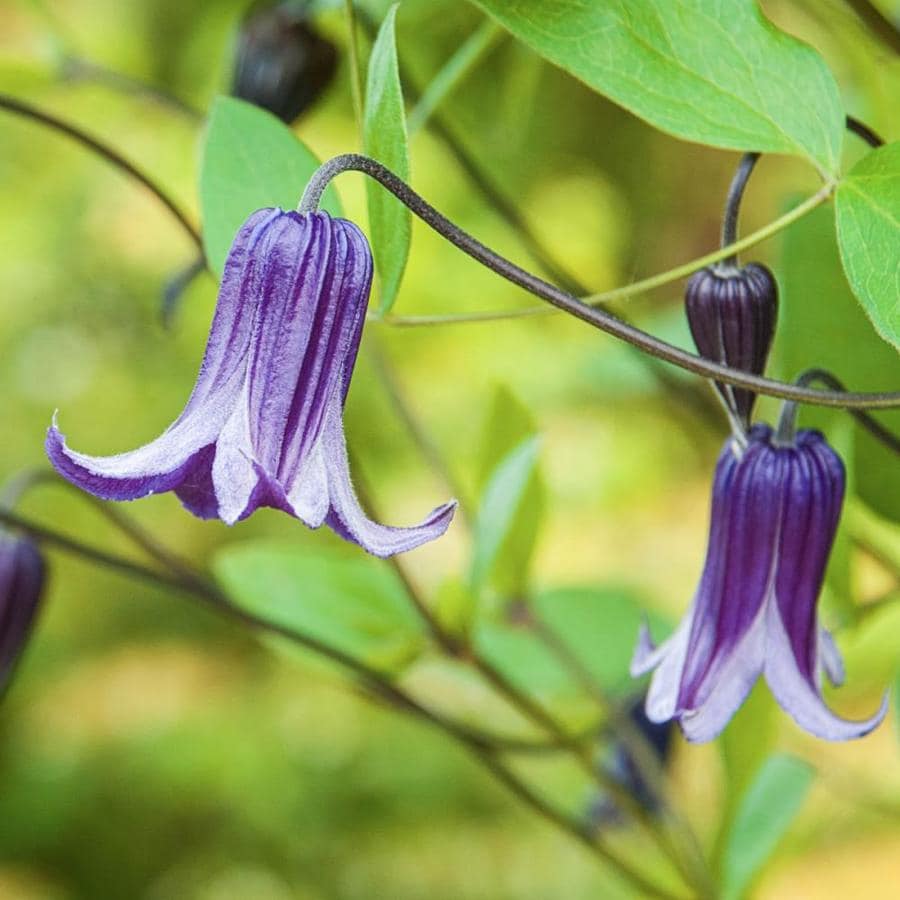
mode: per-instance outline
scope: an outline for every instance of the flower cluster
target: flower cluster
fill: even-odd
[[[819,431],[794,430],[795,406],[786,405],[777,435],[766,425],[750,425],[755,394],[717,382],[714,386],[725,407],[734,432],[722,449],[714,477],[709,544],[703,572],[691,607],[674,634],[657,648],[644,625],[630,666],[635,677],[655,669],[646,701],[646,713],[653,722],[678,721],[688,741],[701,742],[715,738],[724,728],[762,674],[782,708],[804,729],[827,740],[844,740],[865,735],[879,724],[887,712],[886,698],[874,716],[862,721],[845,721],[830,711],[821,696],[822,672],[835,686],[843,682],[843,661],[829,632],[820,625],[816,607],[840,516],[845,486],[844,464]],[[777,286],[772,273],[754,262],[742,268],[729,264],[701,270],[688,282],[685,301],[686,313],[697,348],[703,356],[758,375],[763,373],[774,334],[777,312]]]
[[[343,427],[343,409],[359,347],[372,275],[372,257],[367,241],[356,225],[323,212],[302,214],[264,208],[251,215],[236,236],[227,260],[207,347],[194,390],[183,412],[159,438],[136,450],[107,457],[90,456],[71,450],[54,422],[45,441],[49,458],[60,474],[85,491],[107,500],[131,500],[171,490],[193,514],[234,524],[264,505],[280,509],[315,529],[326,523],[337,533],[381,558],[406,551],[445,533],[457,505],[452,501],[436,508],[420,524],[402,529],[373,522],[363,511],[351,483]]]

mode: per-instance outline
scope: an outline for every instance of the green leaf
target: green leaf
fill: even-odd
[[[843,113],[837,86],[823,59],[811,48],[775,28],[763,15],[756,0],[596,0],[590,3],[579,0],[473,0],[533,50],[656,127],[678,137],[723,148],[789,153],[808,157],[829,173],[837,172],[844,128]]]
[[[572,671],[537,635],[530,623],[529,613],[537,619],[569,648],[570,653],[606,693],[620,695],[640,691],[639,684],[629,675],[629,664],[644,613],[634,593],[623,587],[573,587],[546,591],[535,595],[527,608],[530,612],[506,621],[481,620],[476,627],[474,640],[477,649],[520,688],[550,706],[572,724],[589,722],[596,711],[596,705]],[[667,627],[657,617],[651,617],[655,631],[664,632]]]
[[[250,214],[260,208],[272,206],[290,210],[295,208],[308,181],[320,164],[316,156],[275,116],[253,105],[237,99],[221,96],[216,98],[210,115],[202,153],[200,176],[200,195],[205,253],[210,266],[217,275],[221,276],[226,256],[237,231]],[[340,204],[332,185],[324,194],[322,207],[336,217],[342,215]]]
[[[853,290],[879,334],[894,346],[900,346],[900,141],[874,150],[859,161],[839,184],[836,194],[835,209],[841,256],[846,273]]]
[[[900,356],[874,333],[870,322],[853,296],[841,267],[836,246],[834,218],[827,209],[818,209],[786,231],[781,266],[781,300],[775,348],[780,376],[790,381],[808,368],[824,368],[832,371],[851,390],[886,390],[900,385]],[[892,453],[860,427],[855,425],[852,452],[844,461],[853,464],[852,487],[861,499],[884,516],[900,520],[900,470]],[[805,407],[800,412],[800,425],[822,429],[834,440],[839,417],[846,417],[844,412]],[[900,432],[900,410],[874,414],[887,428]]]
[[[734,821],[741,800],[751,781],[763,764],[775,740],[777,720],[775,703],[767,686],[761,678],[729,723],[718,742],[724,765],[724,796],[717,842],[718,856]]]
[[[348,556],[341,554],[305,550],[293,545],[268,539],[226,547],[214,559],[214,572],[234,602],[243,609],[269,621],[305,634],[385,672],[399,671],[420,652],[425,642],[420,622],[409,604],[404,588],[391,568],[382,561],[362,555]]]
[[[398,70],[395,39],[395,21],[398,4],[394,4],[387,13],[372,49],[368,67],[363,132],[366,153],[383,164],[404,181],[409,181],[409,157],[404,105]],[[380,313],[387,313],[393,305],[407,261],[411,237],[411,216],[409,210],[379,184],[367,178],[368,207],[374,258],[380,284]]]
[[[479,449],[476,483],[479,489],[483,490],[493,473],[504,457],[527,438],[537,434],[537,427],[531,412],[513,392],[505,385],[497,385],[493,392],[488,410],[483,423]]]
[[[769,758],[758,773],[743,797],[728,836],[724,851],[722,871],[723,896],[729,900],[743,897],[752,880],[775,849],[802,805],[814,776],[814,770],[807,763],[786,754],[780,754]]]
[[[501,595],[516,595],[526,589],[528,565],[533,552],[544,504],[543,489],[537,472],[539,441],[537,437],[530,437],[512,450],[497,466],[484,491],[474,526],[474,546],[470,578],[474,590],[482,589],[490,579]]]

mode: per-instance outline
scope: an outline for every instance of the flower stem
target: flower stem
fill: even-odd
[[[483,244],[446,218],[399,178],[375,160],[356,154],[346,154],[327,161],[313,174],[299,205],[301,212],[316,209],[326,185],[339,173],[350,170],[359,171],[378,181],[430,227],[475,260],[501,276],[567,313],[652,355],[699,375],[749,389],[761,394],[823,406],[853,408],[892,408],[900,406],[900,392],[837,392],[816,390],[754,375],[705,359],[651,335],[602,310],[598,310],[521,268]],[[835,185],[827,186],[776,223],[728,247],[674,270],[680,277],[732,253],[774,232],[800,218],[829,197]],[[669,273],[650,280],[662,284],[674,279],[675,275]]]
[[[737,241],[738,222],[740,206],[747,182],[760,155],[759,153],[746,153],[742,157],[729,189],[723,221],[721,240],[721,248],[732,247]],[[720,261],[727,266],[737,266],[737,252]]]
[[[574,837],[628,882],[649,896],[672,900],[672,893],[651,881],[616,851],[592,835],[583,823],[569,817],[547,803],[503,761],[495,744],[495,738],[470,729],[432,710],[391,682],[388,677],[351,656],[311,636],[260,618],[234,605],[211,579],[199,572],[172,574],[161,572],[105,552],[0,507],[0,522],[25,532],[38,541],[140,579],[178,590],[220,615],[258,632],[284,638],[330,660],[360,679],[363,685],[372,693],[389,701],[390,705],[441,730],[464,748],[518,799],[538,814]],[[522,749],[514,742],[508,749],[515,751]]]
[[[70,137],[101,157],[144,186],[159,199],[178,221],[182,228],[199,250],[203,252],[202,240],[198,231],[185,214],[169,196],[150,178],[108,145],[88,134],[78,127],[32,105],[4,94],[0,94],[0,108],[31,119]]]

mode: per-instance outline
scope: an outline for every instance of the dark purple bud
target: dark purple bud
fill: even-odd
[[[699,353],[707,358],[753,374],[763,374],[774,333],[778,308],[777,285],[771,272],[761,264],[751,263],[741,268],[730,266],[708,267],[694,274],[688,283],[685,297],[686,311],[692,335]],[[749,427],[755,396],[751,391],[716,382],[716,387],[725,403],[745,429]]]
[[[288,124],[296,119],[315,102],[329,84],[336,68],[336,51],[334,46],[315,31],[308,22],[309,12],[305,3],[282,3],[274,6],[267,6],[251,13],[243,23],[239,32],[231,91],[233,95],[268,110]]]
[[[8,687],[18,660],[29,638],[39,605],[45,579],[45,564],[38,548],[30,539],[0,532],[0,695]]]

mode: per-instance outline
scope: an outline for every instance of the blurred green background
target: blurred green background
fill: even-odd
[[[630,896],[575,845],[519,807],[463,754],[432,732],[364,700],[331,672],[291,658],[169,593],[52,552],[52,583],[38,631],[0,713],[0,897],[27,900],[66,898],[384,900],[538,900]],[[370,324],[347,409],[348,440],[388,522],[411,522],[448,496],[448,487],[427,468],[377,378],[368,351],[377,346],[395,368],[405,395],[470,497],[476,493],[482,435],[497,385],[513,391],[538,423],[546,505],[532,571],[535,590],[574,585],[619,585],[674,622],[689,602],[704,555],[710,472],[724,434],[661,395],[630,351],[575,321],[557,317],[413,330]],[[160,295],[167,278],[191,260],[192,248],[157,200],[85,150],[42,128],[0,112],[0,398],[0,478],[43,462],[42,438],[55,408],[75,447],[100,454],[129,449],[156,436],[178,413],[192,386],[215,299],[215,284],[205,275],[190,288],[170,331],[160,326]],[[706,254],[717,242],[721,207],[738,155],[678,142],[651,129],[506,38],[441,109],[447,123],[569,269],[598,291]],[[201,124],[158,100],[61,75],[60,58],[68,53],[156,86],[202,110],[227,87],[234,36],[244,2],[70,0],[44,3],[0,2],[0,88],[71,119],[118,148],[195,214]],[[757,892],[762,898],[895,897],[900,878],[900,770],[895,721],[855,744],[827,745],[805,736],[779,713],[777,744],[817,766],[816,786]],[[848,547],[850,563],[825,595],[825,616],[847,657],[848,687],[829,697],[848,716],[869,711],[898,668],[900,613],[895,580],[866,554]],[[763,4],[775,22],[817,46],[838,76],[847,108],[893,140],[900,138],[900,67],[837,0],[781,0]],[[395,312],[413,314],[520,308],[531,301],[415,223],[410,261]],[[192,519],[168,493],[129,509],[147,529],[200,563],[226,544],[273,537],[309,551],[346,549],[337,538],[266,510],[232,529]],[[440,140],[425,131],[412,144],[413,183],[420,192],[487,243],[531,265],[515,235],[485,204]],[[445,0],[405,0],[398,16],[399,57],[420,88],[480,21],[472,7]],[[338,76],[318,105],[295,128],[321,158],[357,148],[341,10],[325,9],[317,22],[341,49]],[[703,837],[711,837],[725,790],[717,746],[689,747],[678,739],[672,771],[675,793]],[[763,159],[744,202],[743,230],[759,227],[816,187],[815,174],[796,159]],[[40,487],[20,507],[37,520],[123,553],[133,551],[87,503],[62,488]],[[815,233],[790,257],[783,235],[754,252],[799,290],[838,259],[826,233]],[[820,323],[788,289],[776,365],[788,376],[814,361]],[[458,519],[444,538],[407,558],[418,582],[432,590],[463,568],[470,552],[465,522]],[[678,285],[629,302],[628,312],[649,329],[688,346]],[[366,223],[362,176],[344,175],[338,186],[350,218]],[[853,503],[846,517],[898,548],[897,531]],[[452,706],[459,688],[438,678],[429,687]],[[855,613],[874,600],[885,600],[875,612]],[[827,420],[840,440],[842,419]]]

